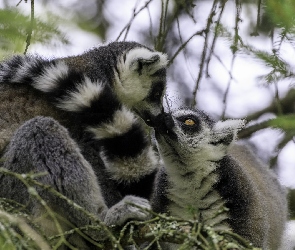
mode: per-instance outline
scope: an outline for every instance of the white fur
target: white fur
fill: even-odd
[[[243,120],[238,119],[234,120],[228,119],[230,120],[222,121],[218,121],[214,126],[213,130],[214,130],[216,134],[220,134],[221,136],[224,134],[234,133],[232,132],[235,131],[234,135],[236,132],[242,129],[245,125],[245,121]]]
[[[217,168],[216,163],[211,161],[214,149],[205,146],[194,154],[175,147],[171,150],[171,144],[163,139],[158,140],[160,152],[164,160],[168,175],[168,178],[171,188],[168,189],[168,198],[174,202],[169,208],[171,215],[185,219],[200,219],[208,225],[217,226],[225,229],[228,226],[223,222],[227,217],[226,213],[217,216],[216,211],[223,209],[224,202],[219,194],[215,191],[208,194],[212,189],[212,186],[217,182],[218,178],[217,174],[213,171]],[[191,176],[186,176],[184,175],[191,172]],[[218,157],[222,157],[225,155],[220,153]],[[207,209],[201,212],[200,214],[199,209]],[[175,154],[175,149],[179,154]]]
[[[58,85],[58,80],[62,78],[66,78],[68,74],[69,69],[65,62],[61,61],[60,61],[55,64],[57,65],[51,65],[45,68],[44,72],[39,76],[35,78],[34,77],[33,87],[44,92],[50,92],[55,89]]]
[[[136,48],[127,52],[125,62],[124,59],[124,55],[120,58],[117,66],[118,72],[114,71],[115,79],[115,90],[121,102],[125,103],[130,109],[137,103],[143,100],[147,95],[151,87],[152,81],[151,75],[160,69],[166,67],[168,61],[166,55],[159,52],[153,52],[147,49],[143,48]],[[144,65],[143,69],[141,74],[139,75],[137,71],[137,60],[140,58],[149,59],[156,55],[160,56],[160,60],[150,65]]]
[[[111,160],[107,159],[103,153],[100,154],[105,163],[107,169],[111,174],[112,178],[120,182],[124,182],[128,183],[130,181],[134,181],[141,178],[143,176],[151,173],[157,168],[159,160],[151,146],[143,150],[143,152],[136,157],[123,158],[116,158]]]
[[[136,63],[138,58],[149,59],[154,56],[157,55],[160,57],[160,61],[155,64],[150,65],[148,68],[149,73],[150,75],[154,73],[158,70],[166,66],[168,62],[167,55],[159,52],[151,51],[145,48],[136,48],[127,52],[126,57],[124,64],[127,69],[134,71],[136,68]]]
[[[174,119],[176,117],[188,115],[192,115],[190,114],[194,115],[194,112],[192,110],[188,109],[184,109],[180,108],[181,109],[173,110],[173,115]]]
[[[230,120],[222,121],[218,121],[214,126],[214,130],[224,131],[225,130],[239,130],[244,127],[244,120],[240,120],[240,119],[233,120],[229,119]]]
[[[210,193],[208,193],[212,190],[212,186],[217,182],[217,175],[213,172],[216,167],[214,163],[210,162],[200,162],[197,159],[193,169],[189,169],[190,165],[183,165],[170,164],[167,170],[169,178],[168,179],[172,187],[168,191],[168,198],[174,202],[169,208],[171,215],[184,219],[197,219],[211,226],[216,226],[220,228],[227,229],[227,225],[223,222],[227,218],[227,214],[221,212],[224,206],[224,202],[216,190]],[[189,171],[193,171],[194,173],[191,179],[187,177],[182,177],[181,174],[184,174],[183,169]],[[171,159],[172,163],[175,160]]]
[[[88,130],[95,134],[96,139],[112,138],[125,133],[129,130],[136,121],[136,118],[133,113],[123,106],[121,110],[117,110],[114,115],[112,121],[108,123],[103,123],[102,125],[95,127],[89,127]]]
[[[78,85],[75,91],[69,92],[65,98],[60,100],[58,105],[57,106],[64,110],[76,112],[81,110],[86,107],[90,107],[91,103],[94,99],[98,99],[104,88],[104,84],[98,81],[94,82],[93,82],[89,79],[91,78],[85,77],[83,82]]]

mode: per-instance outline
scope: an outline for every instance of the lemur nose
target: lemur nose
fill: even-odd
[[[163,113],[164,113],[163,111],[158,113],[158,114],[155,115],[150,112],[146,111],[145,111],[140,114],[140,115],[147,125],[151,127],[157,127],[162,123],[161,120],[163,120]]]

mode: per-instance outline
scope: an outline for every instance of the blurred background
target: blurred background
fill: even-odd
[[[295,1],[289,0],[130,0],[93,0],[83,1],[79,0],[49,1],[0,0],[0,59],[16,53],[34,53],[50,58],[80,54],[95,46],[113,41],[133,40],[167,53],[170,59],[167,94],[164,100],[166,108],[176,108],[183,105],[197,107],[204,110],[216,119],[237,118],[244,118],[248,121],[247,128],[239,134],[240,139],[249,144],[263,161],[276,171],[282,184],[288,188],[290,204],[290,217],[295,219],[295,92],[294,87],[295,73]],[[290,222],[289,239],[295,246],[295,225]]]

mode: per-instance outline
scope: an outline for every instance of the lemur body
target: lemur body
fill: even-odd
[[[152,201],[152,206],[156,212],[165,212],[184,219],[196,219],[205,224],[218,229],[232,230],[248,239],[255,246],[264,249],[278,250],[283,232],[287,213],[285,194],[273,173],[259,161],[253,155],[245,146],[235,145],[230,150],[230,145],[234,142],[237,131],[243,127],[243,120],[230,120],[222,122],[215,122],[203,112],[198,110],[180,109],[165,116],[156,126],[156,136],[160,154],[166,166],[159,171],[157,178],[155,191]]]
[[[0,63],[0,151],[4,159],[4,166],[19,173],[47,171],[50,177],[44,181],[68,196],[73,189],[82,194],[72,197],[76,203],[83,205],[93,212],[92,200],[94,196],[98,197],[93,204],[98,206],[95,213],[110,223],[120,224],[130,217],[138,218],[143,217],[140,211],[135,212],[129,211],[120,202],[124,197],[149,207],[148,202],[142,198],[148,198],[151,192],[151,184],[158,168],[158,161],[147,138],[143,122],[136,116],[139,115],[147,124],[163,111],[161,103],[166,81],[167,56],[134,42],[115,42],[94,49],[78,56],[48,60],[33,56],[16,56]],[[0,175],[0,197],[12,197],[16,200],[26,201],[12,190],[17,184],[5,175]],[[78,226],[84,225],[85,220],[75,214],[69,220]],[[111,211],[118,209],[117,214],[107,215],[107,208]],[[72,162],[71,157],[78,153],[77,163]],[[51,205],[56,208],[60,205],[52,200]],[[51,200],[52,196],[43,194],[46,200]],[[81,196],[91,197],[87,203]],[[56,135],[55,139],[51,137],[47,130]],[[66,157],[58,152],[69,152]],[[51,131],[49,123],[55,128]],[[58,175],[68,173],[62,178]],[[89,188],[97,183],[94,189]],[[41,135],[45,138],[52,138],[46,141]],[[20,139],[25,136],[26,141]],[[27,162],[27,167],[22,163]],[[85,185],[80,184],[84,181]]]

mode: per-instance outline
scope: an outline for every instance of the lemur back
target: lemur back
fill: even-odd
[[[287,215],[286,197],[273,172],[265,166],[243,145],[233,144],[237,133],[243,126],[243,120],[233,120],[214,122],[210,117],[200,110],[180,109],[159,119],[155,128],[158,147],[165,166],[158,173],[152,204],[153,209],[158,212],[165,212],[171,215],[185,219],[197,219],[201,222],[218,229],[232,230],[252,242],[254,246],[267,249],[278,250],[282,236]]]
[[[148,139],[144,122],[150,124],[162,111],[162,99],[166,84],[166,71],[167,59],[166,55],[152,50],[140,44],[133,42],[116,42],[96,48],[77,56],[49,60],[36,56],[15,56],[0,63],[0,152],[4,159],[3,165],[7,168],[21,173],[47,170],[54,181],[49,183],[55,188],[69,194],[69,182],[75,183],[77,191],[81,186],[81,194],[86,194],[89,189],[84,187],[76,178],[80,175],[85,176],[80,181],[86,181],[86,187],[95,181],[98,185],[90,195],[97,196],[101,207],[96,211],[108,224],[115,223],[121,224],[124,220],[132,217],[137,218],[144,217],[140,211],[133,213],[123,204],[124,198],[149,206],[148,202],[142,198],[148,198],[151,192],[153,180],[158,168],[158,160]],[[0,175],[1,197],[9,196],[15,184],[4,175]],[[72,161],[68,155],[65,160],[59,152],[66,151],[69,144],[74,144],[69,151],[72,155],[79,154],[79,159],[71,171],[67,169],[71,166],[67,163]],[[55,139],[48,140],[53,144],[45,146],[46,140],[35,134],[43,134],[51,138],[47,131],[52,123],[58,132]],[[77,204],[86,204],[86,209],[93,210],[89,203],[79,199],[83,196],[72,197]],[[67,178],[58,179],[62,168],[68,174]],[[24,168],[23,159],[30,159],[30,169]],[[71,222],[81,225],[82,221],[78,218],[70,218]],[[118,215],[105,216],[108,207],[110,214],[117,209]],[[46,159],[43,166],[38,163],[42,158]],[[15,200],[22,200],[22,196],[14,195]],[[82,174],[84,168],[88,169],[90,165],[91,170]],[[67,135],[63,136],[61,131],[67,131]],[[19,139],[26,136],[27,142]],[[61,141],[60,146],[56,146],[56,141]],[[53,150],[44,151],[51,146]],[[64,188],[59,189],[57,182]],[[38,131],[33,134],[28,131]],[[30,150],[32,148],[41,150]]]

